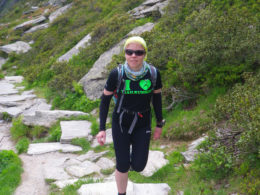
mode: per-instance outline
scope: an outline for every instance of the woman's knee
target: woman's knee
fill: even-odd
[[[133,163],[132,162],[131,167],[134,171],[139,172],[143,171],[146,165],[146,163]]]
[[[119,172],[124,173],[128,172],[130,167],[130,163],[117,163],[116,167]]]

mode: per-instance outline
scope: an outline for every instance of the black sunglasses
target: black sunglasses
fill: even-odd
[[[137,56],[141,56],[145,54],[145,50],[136,50],[126,49],[125,52],[127,55],[132,56],[134,54]]]

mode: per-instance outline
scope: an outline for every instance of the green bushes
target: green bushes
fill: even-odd
[[[12,151],[10,151],[4,150],[0,151],[0,186],[1,186],[0,190],[0,194],[9,195],[13,194],[14,191],[20,182],[21,178],[22,168],[22,164],[20,160],[16,154]]]
[[[214,116],[216,123],[220,123],[224,120],[227,120],[227,123],[232,126],[233,130],[239,134],[239,139],[235,146],[233,146],[232,150],[236,150],[239,148],[241,158],[246,158],[244,157],[251,154],[256,156],[259,155],[260,147],[260,131],[259,133],[260,125],[260,88],[260,71],[254,76],[250,73],[244,73],[245,85],[238,84],[230,91],[224,96],[218,99],[215,107]]]
[[[24,152],[27,152],[27,150],[29,146],[30,142],[29,139],[24,137],[25,138],[21,138],[17,143],[15,147],[17,151],[18,154],[20,154]]]

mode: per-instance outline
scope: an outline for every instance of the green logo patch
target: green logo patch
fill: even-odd
[[[141,80],[139,83],[140,87],[144,90],[148,90],[151,85],[151,81],[148,79],[144,80]]]

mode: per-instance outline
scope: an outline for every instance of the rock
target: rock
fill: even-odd
[[[32,155],[38,154],[42,154],[50,152],[61,151],[65,153],[68,152],[75,152],[82,151],[82,149],[81,147],[68,144],[54,143],[37,143],[35,144],[30,144],[28,150],[27,154]]]
[[[35,26],[24,32],[25,34],[35,32],[39,30],[41,30],[49,27],[49,24],[47,23],[43,23],[45,24],[42,24]]]
[[[183,152],[182,153],[182,154],[187,162],[192,162],[193,160],[194,162],[195,156],[198,152],[199,151],[195,148],[204,141],[207,137],[207,136],[203,137],[202,137],[192,142],[189,146],[187,151]]]
[[[143,175],[147,177],[151,176],[158,170],[170,162],[164,158],[164,153],[160,151],[149,151],[149,155],[147,164],[145,168],[141,173]]]
[[[79,116],[88,115],[88,114],[83,112],[77,111],[58,110],[52,110],[48,111],[44,110],[37,110],[36,112],[35,110],[35,115],[24,115],[23,119],[23,123],[29,126],[37,126],[35,125],[43,126],[48,128],[56,122],[57,122],[58,119],[63,118],[68,118],[74,116]]]
[[[15,107],[9,107],[7,108],[1,108],[2,111],[1,110],[0,112],[4,111],[3,112],[9,113],[7,114],[9,115],[13,118],[15,118],[19,116],[23,111],[21,108]]]
[[[14,88],[14,85],[8,82],[5,81],[7,80],[0,80],[0,90],[1,88],[0,93],[1,97],[3,95],[11,95],[18,94],[18,90]]]
[[[83,38],[79,43],[70,50],[67,53],[60,57],[58,59],[59,62],[64,61],[69,61],[73,56],[78,54],[80,52],[80,48],[84,48],[88,45],[90,44],[91,36],[89,33],[88,35]]]
[[[69,179],[67,180],[63,180],[57,181],[52,184],[54,184],[59,188],[61,189],[67,186],[68,185],[73,185],[76,181],[77,183],[78,179]]]
[[[105,145],[109,145],[109,144],[113,143],[112,133],[112,129],[110,128],[111,129],[107,129],[106,132],[106,141]],[[94,147],[92,148],[99,146],[99,144],[97,140],[98,139],[94,139],[92,144],[91,147]]]
[[[29,105],[27,106],[25,102],[24,106],[25,110],[23,113],[23,115],[31,115],[31,116],[35,115],[35,111],[40,110],[49,110],[51,109],[51,105],[47,104],[46,100],[41,98],[36,98],[38,99],[33,99],[32,101],[28,103]]]
[[[8,54],[12,52],[14,52],[18,54],[23,53],[24,53],[28,52],[31,48],[29,44],[25,42],[21,41],[18,41],[14,43],[8,45],[0,46],[0,50],[1,50],[6,53]]]
[[[35,95],[11,95],[7,96],[0,96],[0,104],[3,105],[8,105],[14,103],[23,101],[32,99],[36,97]]]
[[[61,121],[60,124],[62,133],[61,136],[60,142],[63,143],[70,143],[72,139],[77,138],[87,138],[88,136],[91,132],[91,123],[87,121]]]
[[[112,48],[107,51],[101,55],[97,61],[94,64],[90,70],[79,82],[83,85],[85,93],[89,99],[94,100],[98,99],[102,94],[106,80],[106,66],[112,61],[112,57],[113,55],[117,55],[122,51],[122,47],[126,39],[124,39],[121,41]],[[132,30],[127,36],[130,36],[134,34],[139,35],[145,32],[150,31],[151,31],[154,26],[154,24],[152,23],[148,23],[140,27],[138,27]]]
[[[115,163],[111,160],[107,158],[101,157],[103,158],[101,158],[96,162],[96,166],[97,164],[102,170],[111,169],[115,167]]]
[[[49,20],[51,24],[58,16],[59,16],[65,13],[68,9],[72,7],[72,4],[72,3],[65,6],[60,8],[54,12],[49,16]]]
[[[21,76],[5,76],[5,80],[10,83],[20,83],[25,79]]]
[[[92,150],[91,150],[86,153],[88,154],[81,155],[77,157],[77,160],[82,161],[82,162],[86,160],[92,161],[96,161],[98,159],[106,153],[109,151],[105,151],[98,153],[96,153]]]
[[[28,29],[29,26],[30,28],[30,26],[44,22],[46,19],[46,17],[45,16],[41,16],[39,17],[34,19],[23,23],[19,25],[15,26],[13,30],[22,29]]]
[[[71,175],[77,177],[81,177],[89,175],[93,173],[99,173],[100,169],[100,167],[99,167],[94,163],[89,161],[85,161],[79,165],[75,165],[69,166],[65,168],[66,172]]]
[[[164,13],[164,8],[168,5],[169,1],[170,0],[147,0],[142,4],[134,9],[128,12],[133,16],[133,17],[138,19],[153,15],[163,15]]]

